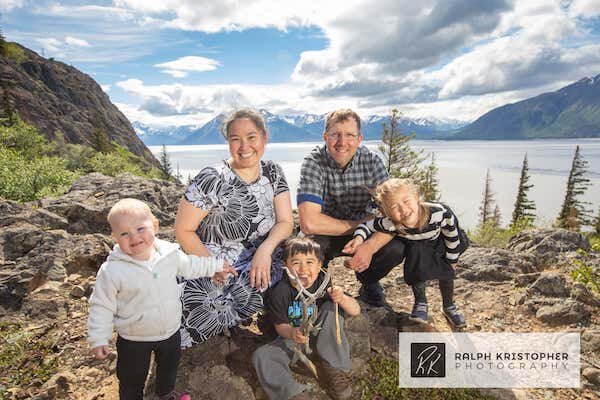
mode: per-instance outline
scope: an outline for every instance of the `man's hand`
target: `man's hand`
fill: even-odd
[[[344,265],[348,268],[357,272],[362,272],[369,268],[374,253],[367,241],[357,247],[352,258],[345,261]]]

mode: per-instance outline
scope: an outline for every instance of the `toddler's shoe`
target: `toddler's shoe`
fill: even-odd
[[[460,313],[455,305],[443,308],[443,313],[444,315],[452,325],[458,328],[466,327],[466,322],[464,317],[462,313]]]
[[[419,302],[414,304],[412,310],[410,317],[412,318],[419,319],[423,320],[427,322],[428,320],[428,304]]]
[[[170,393],[159,397],[159,400],[191,400],[191,396],[187,393],[181,393],[174,391]]]
[[[328,393],[334,400],[347,400],[351,398],[352,392],[351,380],[349,374],[342,370],[331,366],[325,361],[321,361],[319,375],[322,378]]]

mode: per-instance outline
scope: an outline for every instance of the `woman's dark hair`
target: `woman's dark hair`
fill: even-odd
[[[287,239],[284,244],[283,249],[283,258],[284,262],[290,257],[292,257],[298,254],[314,254],[320,262],[324,262],[324,254],[320,244],[313,239],[309,236],[304,236],[302,237],[292,237]]]
[[[239,119],[248,119],[253,122],[259,131],[261,131],[262,135],[265,136],[267,132],[266,125],[264,120],[261,114],[256,111],[249,109],[241,109],[232,113],[224,120],[221,128],[221,132],[225,139],[228,139],[229,132],[230,126],[233,122]]]

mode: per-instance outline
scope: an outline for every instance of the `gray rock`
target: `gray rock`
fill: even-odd
[[[556,261],[559,253],[570,252],[575,251],[580,248],[585,250],[589,249],[589,242],[584,236],[579,233],[563,229],[534,229],[520,232],[511,238],[506,249],[518,252],[522,252],[531,254],[535,256],[535,261],[537,266],[549,265]]]
[[[522,274],[518,275],[514,278],[515,286],[518,287],[523,287],[528,285],[532,283],[536,280],[537,280],[541,273],[537,272],[536,273]]]
[[[600,297],[595,294],[589,290],[586,286],[580,283],[574,283],[571,292],[571,296],[575,299],[585,304],[595,307],[600,307]]]
[[[600,369],[596,368],[588,367],[583,370],[582,374],[585,379],[590,383],[596,386],[600,386]]]
[[[251,400],[255,399],[253,391],[249,384],[242,378],[232,374],[230,370],[224,365],[218,365],[211,368],[206,368],[206,366],[199,366],[190,371],[187,387],[192,398],[200,398],[210,400],[233,399],[246,399]]]
[[[369,321],[366,315],[362,313],[358,316],[345,319],[345,326],[344,326],[347,338],[350,345],[351,352],[350,356],[353,370],[359,369],[363,367],[369,359],[371,354],[370,332],[369,325]]]
[[[551,297],[567,297],[569,294],[565,277],[561,274],[556,272],[542,272],[538,279],[529,287],[529,290],[535,293]]]
[[[541,306],[536,313],[536,318],[549,325],[567,325],[579,322],[590,317],[590,312],[580,303],[571,299],[565,299],[557,302],[553,305]]]
[[[75,298],[80,298],[85,296],[86,295],[86,291],[84,287],[77,285],[75,287],[74,285],[70,292],[70,296],[74,297]]]
[[[471,281],[496,281],[496,282],[513,280],[515,276],[521,272],[519,269],[511,266],[494,264],[495,265],[482,265],[476,266],[468,270],[460,271],[456,272],[458,277]]]

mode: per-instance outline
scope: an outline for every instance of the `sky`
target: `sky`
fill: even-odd
[[[341,107],[352,107],[363,116],[388,114],[393,107],[409,118],[423,117],[472,121],[492,108],[558,89],[582,78],[600,74],[600,1],[596,0],[368,0],[291,1],[283,0],[161,0],[67,1],[25,0],[0,0],[0,25],[7,39],[21,44],[43,55],[70,64],[94,78],[128,119],[156,126],[202,125],[219,113],[241,107],[263,108],[277,114],[322,114]]]

